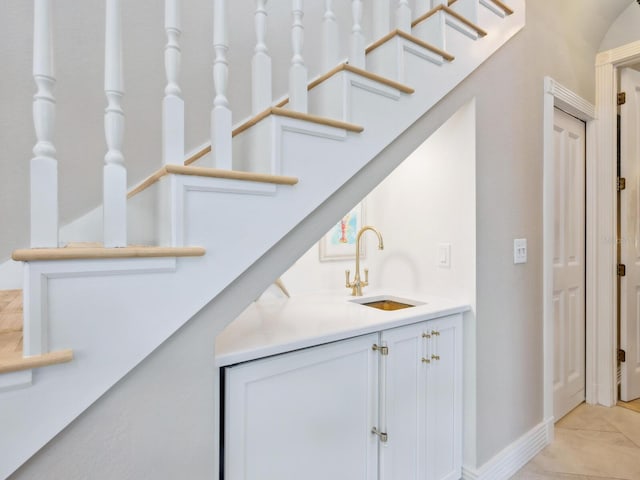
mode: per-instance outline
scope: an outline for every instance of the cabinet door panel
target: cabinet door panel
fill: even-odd
[[[225,479],[232,480],[373,480],[377,477],[377,438],[369,432],[377,420],[377,394],[378,354],[370,347],[379,340],[377,334],[365,336],[277,356],[232,367],[226,369],[225,462]]]
[[[427,368],[427,407],[426,429],[427,433],[427,479],[432,480],[441,480],[458,479],[461,475],[461,458],[462,376],[461,371],[462,345],[461,315],[456,315],[429,322],[428,326],[431,335],[429,348],[436,359],[432,359]]]
[[[386,386],[381,385],[386,391],[387,426],[388,442],[380,444],[380,454],[381,480],[424,480],[424,461],[425,431],[419,427],[425,423],[425,383],[424,366],[421,360],[424,354],[422,335],[425,324],[417,324],[384,331],[381,336],[389,348],[389,354],[385,360],[387,364]]]

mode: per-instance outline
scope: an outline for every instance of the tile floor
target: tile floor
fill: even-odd
[[[519,471],[511,480],[546,480],[550,479],[569,480],[640,480],[640,413],[618,406],[611,408],[582,404],[556,424],[554,441]]]

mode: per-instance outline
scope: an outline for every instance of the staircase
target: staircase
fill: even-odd
[[[107,0],[106,94],[109,106],[104,118],[108,149],[105,159],[104,244],[58,246],[56,161],[52,143],[52,98],[49,63],[52,0],[36,0],[36,31],[34,73],[39,89],[33,104],[38,142],[32,164],[32,248],[14,251],[13,259],[24,262],[24,326],[20,317],[20,291],[0,292],[0,462],[0,477],[7,477],[199,311],[243,275],[255,276],[255,282],[265,288],[276,276],[261,279],[252,267],[285,242],[302,222],[320,222],[320,232],[331,225],[320,214],[323,205],[357,178],[364,167],[524,26],[524,0],[460,0],[415,2],[425,8],[412,13],[408,1],[375,0],[372,15],[375,42],[365,46],[362,30],[363,1],[354,0],[349,60],[337,59],[337,25],[330,1],[325,1],[323,52],[326,73],[309,82],[303,58],[302,0],[293,0],[292,49],[289,95],[276,102],[271,97],[271,66],[264,44],[265,0],[258,0],[255,18],[257,45],[254,60],[253,117],[233,127],[227,98],[228,84],[225,9],[234,3],[214,0],[214,78],[216,97],[212,114],[212,144],[184,158],[184,106],[177,83],[180,50],[177,0],[167,0],[167,86],[164,102],[163,166],[127,193],[125,169],[120,150],[122,122],[119,0]],[[232,301],[241,309],[255,297],[248,292]],[[218,319],[220,330],[233,319]],[[281,263],[272,268],[283,272],[289,264]],[[301,250],[314,240],[306,237]]]

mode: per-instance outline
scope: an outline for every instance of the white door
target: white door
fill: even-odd
[[[626,92],[626,103],[621,106],[621,177],[626,178],[626,188],[620,194],[621,261],[626,267],[626,274],[620,281],[621,304],[620,309],[620,348],[626,352],[626,361],[621,363],[621,399],[626,402],[640,397],[640,351],[638,347],[640,339],[640,223],[638,218],[640,211],[640,72],[626,68],[621,70],[621,83],[622,91]]]
[[[585,397],[585,123],[557,109],[554,114],[554,184],[554,256],[553,260],[554,350],[554,416],[557,421],[582,402]]]
[[[225,480],[377,480],[378,442],[376,436],[370,433],[377,420],[378,353],[371,349],[378,339],[378,333],[245,363],[225,369],[225,423],[224,428]]]

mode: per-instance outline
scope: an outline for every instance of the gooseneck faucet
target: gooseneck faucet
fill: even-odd
[[[350,283],[350,271],[346,269],[346,288],[352,288],[352,296],[362,296],[362,287],[368,286],[368,269],[364,269],[365,277],[364,281],[361,280],[360,271],[360,243],[361,237],[365,231],[369,230],[375,233],[378,238],[378,249],[383,251],[384,247],[383,240],[381,235],[373,226],[364,226],[359,231],[356,237],[356,260],[354,281]]]

